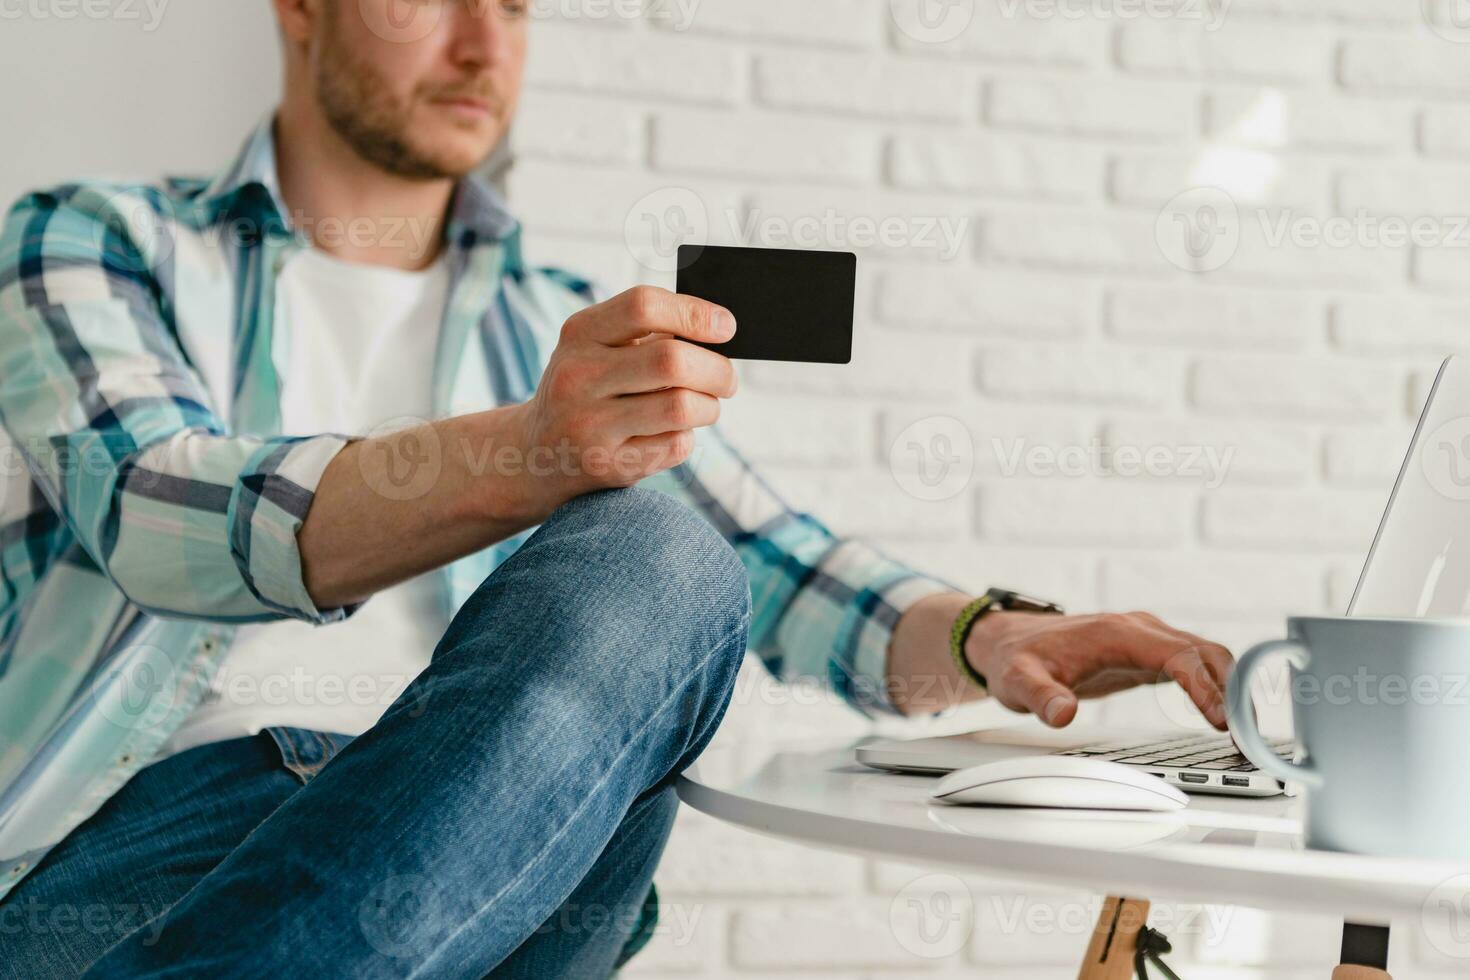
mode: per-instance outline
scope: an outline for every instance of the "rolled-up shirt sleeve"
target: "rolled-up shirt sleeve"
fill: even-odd
[[[127,236],[118,198],[74,188],[30,195],[14,206],[0,235],[0,418],[43,495],[96,564],[135,605],[158,615],[232,623],[292,618],[321,623],[343,618],[350,609],[317,609],[306,590],[296,537],[326,466],[348,441],[340,435],[263,439],[232,434],[217,416],[204,383],[181,349],[167,321],[164,293],[154,274],[163,261]]]

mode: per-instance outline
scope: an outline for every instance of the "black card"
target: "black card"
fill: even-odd
[[[856,255],[845,252],[691,245],[679,247],[679,269],[676,291],[724,306],[737,318],[737,333],[729,343],[703,345],[731,358],[841,364],[851,363],[855,297]]]

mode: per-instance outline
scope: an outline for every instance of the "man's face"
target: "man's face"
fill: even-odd
[[[519,95],[526,49],[528,19],[524,3],[501,0],[324,0],[319,28],[307,52],[318,101],[330,125],[360,157],[395,175],[412,179],[458,178],[483,163],[509,127]]]

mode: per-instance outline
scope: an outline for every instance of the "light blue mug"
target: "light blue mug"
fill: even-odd
[[[1295,617],[1288,619],[1288,639],[1260,643],[1241,657],[1229,681],[1227,704],[1230,728],[1243,753],[1264,772],[1305,787],[1305,840],[1309,847],[1374,855],[1470,859],[1470,620],[1421,620],[1342,617]],[[1298,753],[1297,761],[1282,760],[1260,735],[1251,698],[1251,678],[1267,657],[1281,653],[1291,666],[1289,688]]]

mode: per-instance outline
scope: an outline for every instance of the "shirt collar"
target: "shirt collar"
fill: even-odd
[[[254,129],[233,161],[206,186],[201,196],[205,204],[220,213],[227,213],[242,191],[253,187],[263,191],[271,208],[284,227],[290,228],[290,220],[280,192],[275,155],[274,118],[271,114]],[[446,228],[446,239],[452,246],[467,249],[480,242],[504,242],[514,250],[520,226],[501,195],[479,174],[471,174],[460,180],[456,187]]]

